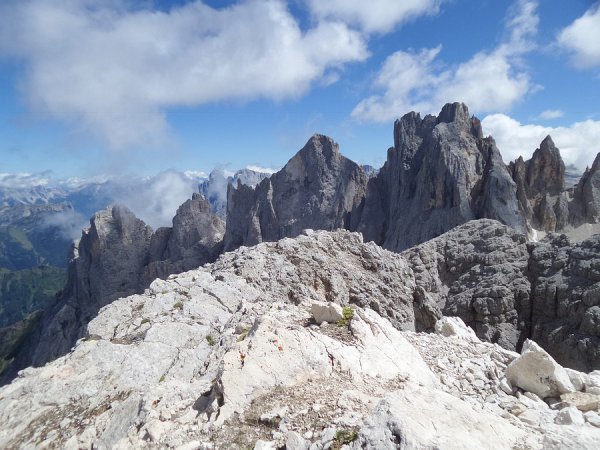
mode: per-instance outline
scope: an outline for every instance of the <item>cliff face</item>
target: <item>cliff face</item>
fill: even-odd
[[[103,308],[88,327],[88,334],[70,353],[40,368],[28,368],[11,385],[0,388],[0,448],[30,448],[42,445],[60,448],[214,448],[363,449],[434,448],[539,449],[558,448],[597,449],[600,436],[598,409],[600,374],[567,371],[530,340],[521,356],[479,339],[457,318],[443,318],[436,323],[435,333],[414,333],[418,307],[412,294],[418,281],[403,256],[362,241],[360,234],[340,231],[309,231],[295,238],[236,250],[201,268],[153,282],[143,294],[120,299]],[[514,231],[494,221],[478,221],[462,227],[464,236],[479,229],[473,245],[483,252],[486,244],[480,239],[492,236],[500,259],[525,237],[513,241]],[[343,320],[323,322],[322,311]],[[459,271],[465,270],[472,261],[465,260]],[[544,363],[532,366],[533,359]]]
[[[520,231],[526,231],[526,222],[520,214],[516,194],[516,188],[492,138],[483,138],[479,120],[471,117],[465,104],[455,103],[444,106],[438,117],[429,115],[422,119],[418,113],[408,113],[394,124],[394,147],[388,150],[388,159],[378,175],[369,182],[364,208],[358,230],[362,232],[367,240],[372,240],[388,249],[399,251],[437,236],[454,227],[473,219],[484,218],[496,219]]]
[[[211,212],[209,203],[200,195],[195,195],[179,208],[173,220],[173,228],[162,228],[153,233],[152,229],[125,207],[115,206],[95,214],[90,221],[90,228],[84,231],[79,242],[75,244],[69,268],[69,278],[58,302],[46,311],[36,331],[29,337],[7,377],[14,376],[16,369],[31,365],[41,365],[69,351],[78,338],[84,337],[87,325],[96,315],[100,308],[119,298],[141,292],[156,278],[160,278],[214,261],[221,252],[224,223]]]
[[[173,228],[160,228],[152,236],[143,278],[145,287],[156,278],[164,278],[170,274],[185,271],[215,260],[222,251],[222,244],[225,227],[224,222],[212,212],[210,203],[201,194],[194,194],[192,199],[186,201],[179,207],[173,220]]]
[[[495,221],[481,220],[467,223],[437,238],[401,253],[407,260],[415,275],[417,292],[445,316],[457,316],[474,329],[481,340],[496,342],[508,349],[518,349],[526,339],[533,339],[545,348],[559,363],[581,370],[600,370],[600,252],[600,234],[579,243],[571,243],[565,235],[551,234],[540,242],[528,242],[526,236]]]
[[[68,351],[79,337],[83,336],[87,324],[97,313],[99,309],[117,298],[135,293],[139,288],[145,260],[152,233],[152,229],[136,217],[125,207],[116,206],[95,214],[90,221],[90,228],[83,233],[81,238],[74,248],[67,281],[61,300],[44,314],[41,325],[28,344],[30,350],[21,355],[21,359],[28,359],[27,364],[40,365]]]
[[[419,280],[411,296],[416,306],[414,324],[417,330],[432,329],[442,314],[459,316],[477,331],[479,337],[515,349],[527,338],[533,336],[569,364],[600,368],[600,356],[586,342],[597,342],[594,313],[581,306],[580,294],[596,282],[592,271],[574,269],[572,256],[582,253],[577,245],[556,240],[539,244],[544,251],[528,247],[526,235],[532,229],[549,231],[568,230],[588,222],[597,223],[600,218],[600,156],[574,188],[565,189],[565,167],[559,152],[548,136],[528,162],[520,159],[506,167],[492,138],[484,138],[479,121],[471,116],[465,104],[447,104],[437,117],[408,113],[394,124],[394,145],[383,168],[369,177],[361,167],[341,155],[335,141],[317,134],[279,171],[253,188],[239,183],[228,188],[227,225],[212,213],[210,203],[199,194],[179,207],[171,228],[161,228],[154,232],[124,207],[114,207],[95,215],[74,252],[68,283],[59,302],[43,317],[41,325],[19,356],[17,366],[38,365],[68,351],[100,308],[120,297],[142,292],[154,279],[189,270],[213,261],[224,251],[300,235],[304,229],[360,231],[366,239],[395,252],[419,245],[407,252]],[[394,306],[370,301],[367,290],[355,289],[349,299],[362,307],[371,307],[397,325]],[[503,226],[466,225],[441,240],[430,240],[456,227],[478,218],[497,219]],[[338,276],[322,283],[325,290],[344,292]],[[594,252],[583,253],[591,255],[582,267],[595,267],[599,260]],[[547,305],[568,315],[567,319],[544,309]],[[557,297],[559,290],[567,285],[567,297]],[[567,358],[577,347],[579,353],[573,362]],[[378,261],[372,261],[371,270],[378,270]],[[591,325],[582,325],[590,314]],[[596,247],[593,239],[584,245]],[[288,289],[281,296],[294,294]]]
[[[525,162],[522,157],[509,164],[509,169],[517,186],[517,195],[522,213],[532,228],[548,232],[564,229],[573,222],[570,212],[569,204],[571,195],[565,190],[565,166],[560,154],[550,136],[547,136],[533,154],[531,159]]]
[[[229,186],[228,194],[227,215],[228,219],[223,248],[228,251],[243,245],[253,245],[265,241],[274,241],[284,237],[295,237],[304,229],[309,228],[330,230],[340,228],[352,228],[358,216],[357,210],[364,196],[368,177],[360,166],[341,155],[337,143],[325,136],[315,134],[300,151],[287,163],[283,169],[258,184],[255,189],[239,184],[237,188]]]

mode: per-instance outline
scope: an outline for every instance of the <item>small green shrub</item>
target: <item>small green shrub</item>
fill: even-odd
[[[141,323],[142,325],[150,322],[151,321],[147,318],[143,318],[145,319],[142,319]]]
[[[179,310],[183,309],[183,303],[180,301],[178,301],[172,306],[176,309],[181,309]]]
[[[338,326],[343,327],[347,327],[354,316],[354,310],[350,307],[343,307],[342,310],[342,319],[340,319],[337,323]]]
[[[213,337],[209,334],[210,335],[206,335],[206,340],[209,346],[214,346],[216,342],[215,341]]]
[[[159,380],[159,382],[164,382],[165,380],[165,375],[162,375]]]
[[[251,328],[245,327],[242,332],[237,339],[237,342],[240,342],[244,340],[247,336]]]
[[[331,448],[334,450],[339,450],[344,445],[352,443],[357,437],[357,432],[354,430],[339,430],[337,432]]]

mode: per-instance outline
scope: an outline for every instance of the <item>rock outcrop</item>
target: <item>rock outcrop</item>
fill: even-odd
[[[224,223],[211,212],[209,203],[200,194],[196,194],[178,209],[171,228],[162,228],[153,233],[152,229],[125,207],[113,206],[94,215],[90,222],[90,228],[84,231],[79,242],[74,245],[67,283],[56,304],[46,310],[40,323],[26,341],[12,367],[4,376],[9,380],[19,369],[30,365],[39,366],[69,351],[76,341],[85,334],[86,326],[96,315],[100,308],[119,298],[142,292],[156,278],[166,278],[169,274],[186,270],[215,260],[221,251]]]
[[[225,250],[229,251],[243,245],[253,245],[265,241],[275,241],[284,237],[295,237],[305,228],[330,230],[339,228],[354,229],[359,216],[359,207],[363,199],[367,183],[368,177],[360,166],[340,154],[338,144],[326,136],[314,135],[300,151],[287,163],[283,169],[258,184],[255,189],[240,184],[236,187],[229,185],[227,208],[227,226],[224,243]]]
[[[253,188],[263,180],[272,174],[269,172],[261,172],[246,168],[237,171],[232,175],[228,175],[224,170],[218,169],[211,171],[208,179],[199,184],[199,192],[207,199],[211,206],[212,211],[220,218],[225,220],[227,211],[227,197],[228,185],[237,186],[238,182],[242,184]]]
[[[519,211],[515,185],[492,138],[484,138],[479,120],[470,116],[467,108],[463,103],[446,104],[437,117],[429,115],[423,118],[419,114],[412,112],[397,120],[394,126],[394,147],[388,150],[388,158],[378,175],[370,180],[361,221],[357,228],[366,238],[394,251],[400,251],[440,235],[447,231],[472,219],[487,218],[496,219],[524,233],[527,229],[526,222]]]
[[[429,310],[438,310],[444,315],[459,317],[475,330],[480,339],[498,343],[508,349],[519,349],[525,339],[533,339],[545,349],[561,364],[581,370],[600,369],[600,333],[599,320],[600,290],[598,286],[600,279],[600,235],[572,245],[565,235],[551,234],[539,243],[528,242],[526,236],[505,225],[489,220],[480,220],[467,223],[437,238],[401,253],[415,274],[417,298],[425,300]]]
[[[547,136],[533,154],[532,158],[525,162],[521,156],[509,166],[512,176],[517,186],[517,195],[521,209],[530,226],[537,230],[548,232],[564,229],[569,223],[569,197],[565,189],[565,166],[560,155],[550,136]]]
[[[222,245],[225,228],[224,222],[212,212],[212,208],[208,201],[200,194],[195,193],[190,200],[185,201],[178,209],[171,228],[160,228],[153,234],[144,271],[144,287],[149,285],[155,278],[164,278],[170,274],[182,272],[215,260],[222,251]]]
[[[60,301],[45,312],[40,326],[29,340],[27,355],[22,354],[16,363],[21,366],[25,364],[40,365],[69,351],[78,337],[84,336],[86,324],[94,318],[100,308],[117,298],[133,294],[139,289],[145,261],[153,230],[125,207],[115,206],[95,214],[90,221],[90,228],[84,231],[80,240],[73,250],[73,256],[69,269],[68,280]]]
[[[398,327],[412,328],[416,302],[396,303],[393,317],[397,326],[373,310],[354,303],[352,288],[375,286],[375,291],[364,291],[365,304],[382,302],[387,281],[397,280],[387,293],[412,289],[410,274],[389,273],[385,268],[405,264],[402,257],[361,241],[357,233],[323,231],[231,252],[205,267],[154,282],[145,293],[117,300],[103,308],[87,327],[87,334],[70,353],[40,368],[26,368],[11,384],[0,389],[0,447],[9,448],[43,445],[64,448],[287,448],[335,448],[366,449],[482,447],[503,449],[518,448],[595,448],[600,437],[596,410],[582,412],[572,403],[556,404],[507,384],[505,370],[519,355],[468,335],[462,323],[456,319],[448,336],[401,331]],[[310,312],[313,302],[334,302],[353,309],[352,317],[342,324],[316,325]],[[324,273],[333,281],[339,273],[345,281],[334,288],[322,279]],[[592,374],[576,373],[579,377],[592,379]]]

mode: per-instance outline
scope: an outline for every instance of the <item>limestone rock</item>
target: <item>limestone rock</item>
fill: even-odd
[[[594,426],[596,427],[600,427],[600,416],[597,412],[591,411],[587,411],[589,412],[584,413],[584,417],[587,423],[589,423]]]
[[[437,321],[435,325],[435,329],[436,333],[441,334],[446,337],[453,336],[463,339],[471,340],[472,339],[477,339],[476,335],[472,328],[467,327],[462,320],[458,317],[444,317]]]
[[[565,393],[560,396],[561,401],[570,406],[574,406],[581,411],[584,412],[595,410],[598,410],[600,406],[600,396],[593,394],[581,392],[574,392],[570,393]]]
[[[284,237],[296,237],[305,228],[330,230],[340,228],[352,229],[358,209],[363,199],[368,179],[361,167],[340,154],[338,144],[328,137],[317,134],[313,136],[301,150],[279,171],[257,185],[255,189],[239,184],[237,188],[230,186],[228,191],[227,216],[227,225],[224,243],[225,250],[229,251],[243,245],[253,245],[266,241],[275,241]]]
[[[557,424],[566,425],[584,425],[585,421],[583,414],[575,406],[571,406],[561,410],[557,415],[556,420],[555,420]]]
[[[311,313],[316,323],[320,325],[322,322],[335,323],[343,318],[342,310],[341,306],[334,303],[320,303],[314,302],[311,306]]]
[[[372,240],[386,248],[396,251],[424,242],[472,219],[487,218],[496,219],[522,232],[527,231],[526,223],[519,211],[515,185],[492,138],[483,138],[479,120],[470,116],[467,108],[463,103],[445,104],[438,117],[428,115],[423,118],[414,112],[408,113],[394,124],[394,147],[388,150],[387,161],[376,176],[369,181],[361,222],[357,229],[362,232],[367,241]]]
[[[575,391],[567,373],[560,365],[555,362],[553,358],[533,341],[527,340],[524,344],[521,356],[516,359],[509,364],[506,370],[506,376],[508,381],[513,385],[535,394],[542,398],[553,397],[563,394]]]
[[[381,402],[360,431],[357,440],[350,445],[352,449],[372,448],[381,450],[403,448],[487,448],[505,449],[514,447],[516,443],[525,438],[525,432],[505,421],[484,412],[477,413],[467,404],[448,394],[429,390],[424,390],[413,384],[409,384],[404,389],[393,392]],[[423,409],[418,405],[435,405],[435,413],[429,408]]]
[[[41,442],[54,447],[181,448],[283,447],[286,443],[314,449],[345,445],[351,448],[396,448],[400,442],[417,448],[436,447],[561,448],[595,448],[600,437],[600,428],[554,424],[557,412],[533,395],[515,397],[497,388],[505,369],[518,355],[492,343],[409,331],[415,324],[414,281],[402,257],[362,241],[357,233],[319,231],[222,255],[215,263],[152,283],[145,292],[108,303],[87,326],[87,334],[70,353],[42,367],[25,369],[12,383],[0,389],[0,448],[31,447]],[[351,303],[355,314],[348,327],[317,327],[310,319],[313,302]],[[371,287],[360,294],[360,286]]]
[[[585,386],[584,388],[585,392],[600,395],[600,370],[596,370],[586,375],[585,380]]]
[[[456,316],[473,329],[479,338],[498,343],[507,349],[516,350],[522,334],[527,331],[531,283],[527,275],[529,256],[526,237],[509,227],[492,220],[481,219],[464,224],[439,237],[401,253],[408,261],[414,272],[417,286],[428,294],[433,306],[432,310],[439,310],[446,316]]]
[[[521,157],[509,165],[509,169],[517,186],[517,196],[519,200],[519,205],[528,222],[534,229],[543,230],[548,232],[563,229],[569,224],[569,217],[568,196],[565,190],[565,166],[559,152],[550,136],[547,136],[533,154],[530,160],[526,161]]]
[[[160,228],[156,233],[124,206],[114,206],[95,214],[90,221],[90,228],[84,231],[80,240],[74,247],[69,269],[69,278],[58,303],[45,312],[38,329],[28,337],[11,369],[4,374],[9,379],[15,375],[18,369],[31,365],[39,366],[69,351],[78,339],[85,335],[88,322],[94,318],[99,309],[120,297],[142,292],[157,277],[165,278],[172,273],[189,269],[215,260],[220,252],[224,228],[223,222],[211,213],[209,203],[201,196],[196,194],[178,209],[171,228]]]

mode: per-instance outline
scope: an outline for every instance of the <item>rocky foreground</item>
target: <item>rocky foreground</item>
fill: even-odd
[[[0,389],[0,448],[56,447],[74,448],[250,448],[327,449],[463,448],[574,449],[596,448],[600,438],[600,372],[585,373],[563,368],[532,341],[526,340],[521,355],[480,340],[457,318],[436,318],[436,334],[417,333],[432,316],[428,302],[414,297],[419,282],[404,257],[384,250],[372,243],[364,244],[360,235],[348,232],[306,232],[299,237],[237,250],[202,268],[154,281],[144,294],[117,300],[103,308],[87,327],[87,334],[70,353],[40,368],[27,368],[11,384]]]

